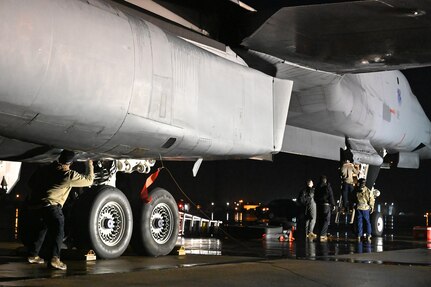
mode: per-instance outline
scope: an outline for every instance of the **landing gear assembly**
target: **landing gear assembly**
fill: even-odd
[[[121,256],[131,241],[133,249],[139,254],[151,256],[160,256],[169,254],[174,248],[178,237],[179,219],[179,214],[176,202],[172,195],[164,189],[156,188],[150,192],[149,197],[152,200],[139,202],[129,202],[128,198],[118,189],[104,184],[108,182],[112,183],[112,179],[118,171],[129,173],[135,171],[141,173],[148,173],[156,161],[142,161],[124,160],[109,164],[100,164],[101,169],[97,172],[104,176],[98,176],[103,182],[98,181],[97,192],[90,191],[84,194],[79,200],[84,205],[89,205],[83,209],[88,210],[88,214],[84,221],[88,223],[85,229],[74,235],[79,243],[84,242],[87,248],[94,249],[98,257],[107,259]],[[89,198],[85,198],[87,193]]]
[[[94,250],[98,258],[105,259],[112,259],[121,256],[131,243],[133,250],[140,254],[151,256],[161,256],[169,254],[175,247],[179,231],[179,212],[175,199],[167,190],[156,187],[148,194],[151,200],[135,202],[131,198],[114,186],[117,171],[128,173],[135,171],[141,173],[148,173],[156,161],[136,160],[123,160],[119,161],[99,161],[95,166],[95,181],[92,187],[86,189],[80,193],[72,191],[73,197],[64,209],[67,238],[66,242],[68,247],[76,247],[81,250]],[[23,213],[22,230],[20,235],[24,244],[28,245],[32,240],[34,231],[31,211]]]

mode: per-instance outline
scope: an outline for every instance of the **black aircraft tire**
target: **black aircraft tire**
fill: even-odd
[[[75,229],[75,236],[77,238],[79,248],[90,248],[94,250],[98,258],[105,259],[112,259],[121,256],[127,248],[131,239],[133,228],[133,216],[131,207],[127,198],[119,189],[111,186],[103,186],[97,191],[90,191],[81,199],[81,203],[77,209],[80,214],[73,222],[80,227]],[[76,222],[77,218],[80,221]]]
[[[382,214],[378,212],[374,212],[371,216],[370,221],[371,219],[372,230],[373,236],[380,237],[383,235],[384,226],[384,222]]]
[[[157,257],[169,254],[174,248],[176,244],[179,230],[179,213],[176,201],[169,192],[161,188],[156,188],[148,194],[151,199],[150,203],[144,203],[137,207],[138,212],[135,213],[135,221],[134,232],[132,242],[132,246],[135,251],[140,254]]]

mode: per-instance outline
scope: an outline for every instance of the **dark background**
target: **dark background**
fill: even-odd
[[[332,185],[336,198],[340,196],[339,162],[282,153],[275,156],[273,162],[247,160],[203,162],[196,179],[192,175],[193,163],[165,162],[164,165],[169,169],[180,186],[195,203],[206,204],[213,201],[217,205],[225,206],[226,202],[232,202],[242,199],[246,202],[264,203],[277,198],[295,198],[299,192],[305,185],[306,179],[310,178],[317,182],[321,174],[326,174]],[[381,203],[395,203],[398,212],[411,213],[419,215],[430,209],[431,197],[429,190],[429,179],[430,161],[423,161],[420,169],[402,169],[382,170],[374,186],[381,191],[381,195],[377,200]],[[168,172],[162,171],[158,183],[173,192],[177,197],[184,198],[178,191]],[[143,184],[144,180],[136,180],[134,182]],[[136,187],[137,192],[140,187]]]

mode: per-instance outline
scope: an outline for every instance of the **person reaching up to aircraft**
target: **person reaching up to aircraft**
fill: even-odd
[[[346,212],[348,211],[350,207],[349,202],[349,198],[351,197],[354,190],[354,181],[353,177],[359,174],[359,170],[348,160],[345,160],[341,168],[342,184],[342,194],[343,206]]]
[[[30,197],[30,203],[36,208],[41,218],[41,226],[37,233],[36,238],[29,247],[29,252],[28,263],[41,264],[45,262],[43,258],[39,257],[39,253],[44,242],[47,233],[51,236],[53,241],[49,251],[51,252],[50,267],[62,270],[67,270],[67,265],[60,260],[60,253],[64,235],[64,217],[62,209],[70,192],[73,187],[84,187],[93,185],[94,175],[94,169],[92,160],[87,161],[87,170],[85,174],[81,174],[69,168],[73,162],[75,155],[74,151],[63,150],[58,160],[47,166],[42,167],[34,173],[30,179],[29,184],[32,190]]]

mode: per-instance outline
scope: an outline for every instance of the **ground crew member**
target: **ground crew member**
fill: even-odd
[[[372,230],[370,218],[370,214],[372,214],[374,210],[374,205],[375,201],[373,193],[365,185],[365,179],[359,179],[359,186],[356,193],[357,199],[357,211],[358,241],[360,241],[363,234],[363,219],[366,223],[367,233],[366,231],[368,241],[371,241],[371,236]]]
[[[352,194],[354,190],[354,183],[353,176],[359,174],[359,170],[348,160],[345,160],[345,161],[341,168],[341,174],[343,182],[342,185],[342,192],[343,206],[346,212],[349,210],[349,198]]]
[[[316,221],[316,204],[314,200],[314,189],[313,185],[314,185],[313,181],[310,178],[306,183],[306,188],[301,191],[299,195],[297,200],[302,207],[300,211],[305,214],[301,216],[304,217],[305,223],[305,234],[309,239],[313,239],[318,236],[313,232]]]
[[[37,233],[36,239],[29,247],[29,252],[28,263],[43,264],[45,260],[38,256],[44,241],[47,233],[53,237],[52,247],[50,245],[51,258],[49,266],[57,269],[66,270],[67,268],[66,264],[60,261],[60,253],[64,235],[64,217],[62,209],[72,187],[85,187],[93,184],[94,176],[94,170],[92,161],[90,160],[86,163],[87,170],[85,174],[81,174],[73,170],[69,170],[75,156],[73,151],[63,150],[58,160],[47,166],[43,167],[34,173],[30,179],[29,184],[32,190],[30,201],[34,205],[38,206],[42,222],[41,226]]]
[[[332,208],[335,206],[335,202],[332,189],[330,184],[327,180],[327,177],[325,175],[321,175],[320,183],[317,186],[314,198],[317,206],[317,220],[318,228],[320,235],[320,241],[322,242],[327,241],[327,234],[328,228],[330,221]]]

